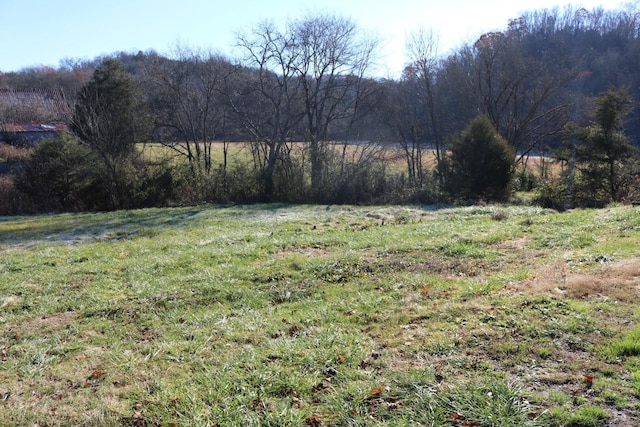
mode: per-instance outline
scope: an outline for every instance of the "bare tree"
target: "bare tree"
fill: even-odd
[[[211,52],[194,50],[183,46],[176,46],[173,59],[154,57],[147,66],[145,80],[153,97],[153,103],[156,113],[156,131],[159,135],[161,143],[187,159],[191,168],[192,172],[210,174],[212,167],[212,145],[215,139],[224,138],[227,113],[224,93],[226,77],[235,71],[234,67],[224,58]]]
[[[568,58],[552,61],[549,57],[542,59],[527,54],[519,42],[527,30],[525,22],[520,19],[511,21],[507,33],[493,33],[482,36],[475,44],[474,92],[482,111],[488,115],[492,122],[518,154],[518,161],[525,159],[538,145],[540,141],[561,131],[569,119],[568,111],[571,105],[567,97],[561,97],[568,84],[576,75],[576,65]],[[553,52],[546,52],[550,57]]]
[[[296,139],[296,131],[303,117],[303,110],[300,97],[301,81],[296,74],[294,63],[297,55],[296,44],[293,34],[279,31],[271,22],[263,22],[248,35],[238,34],[238,44],[246,54],[245,61],[250,67],[242,70],[242,77],[238,83],[240,90],[235,92],[230,98],[232,108],[252,137],[255,163],[262,175],[264,196],[268,199],[272,197],[274,190],[274,178],[278,164],[285,160],[290,149],[288,142]]]
[[[345,102],[352,93],[364,94],[359,90],[373,59],[373,54],[378,43],[376,39],[363,37],[358,31],[356,24],[351,20],[327,15],[314,17],[310,17],[292,25],[297,43],[299,53],[296,57],[295,66],[302,83],[303,89],[305,138],[308,144],[311,166],[311,188],[313,195],[319,197],[324,176],[327,144],[330,139],[331,126],[338,121],[350,117],[357,118],[360,96],[353,97],[353,102]]]
[[[321,14],[290,23],[282,32],[269,23],[260,24],[249,36],[239,35],[239,45],[247,52],[246,62],[249,67],[257,68],[258,76],[254,83],[252,94],[258,97],[257,104],[263,106],[262,114],[252,116],[237,108],[257,140],[262,141],[265,147],[265,177],[267,181],[265,191],[269,190],[270,180],[288,139],[299,136],[307,146],[310,162],[311,189],[313,197],[320,197],[324,178],[328,144],[339,124],[354,123],[363,111],[363,98],[370,86],[362,84],[372,59],[372,54],[377,44],[375,40],[362,38],[355,24],[350,20]]]
[[[437,89],[437,74],[440,62],[438,49],[439,41],[437,36],[431,31],[421,29],[410,35],[407,43],[407,47],[414,78],[418,79],[419,87],[418,95],[422,98],[428,120],[427,124],[429,133],[430,140],[435,148],[436,158],[439,162],[441,160],[443,147],[443,135],[437,103],[438,98]]]
[[[571,97],[567,95],[568,85],[576,77],[579,61],[552,50],[541,52],[529,52],[524,48],[529,26],[523,19],[510,21],[508,31],[484,34],[474,45],[460,50],[446,61],[443,70],[448,98],[456,102],[459,123],[467,122],[479,113],[487,115],[496,128],[516,151],[518,162],[523,162],[546,139],[557,137],[569,119],[569,112],[572,108]]]
[[[388,100],[391,110],[387,109],[388,113],[384,119],[394,132],[396,139],[402,147],[407,165],[407,170],[410,184],[422,186],[425,180],[423,156],[427,148],[435,147],[435,155],[437,162],[441,160],[443,148],[443,135],[441,127],[441,112],[438,107],[436,79],[439,65],[438,48],[438,40],[434,33],[423,29],[409,35],[407,43],[407,51],[410,60],[397,84],[388,86],[394,86]]]

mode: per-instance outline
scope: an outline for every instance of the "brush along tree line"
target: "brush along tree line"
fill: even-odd
[[[78,90],[70,123],[70,134],[38,146],[15,182],[21,197],[28,197],[36,210],[104,210],[207,201],[268,201],[338,203],[505,201],[528,177],[523,170],[531,153],[553,154],[561,163],[562,176],[546,178],[539,186],[539,202],[559,208],[633,199],[638,172],[635,144],[627,135],[635,135],[634,103],[637,74],[629,65],[640,48],[640,23],[633,11],[566,9],[564,15],[556,10],[537,11],[511,21],[505,31],[488,34],[444,58],[437,52],[437,38],[425,30],[411,36],[407,45],[410,61],[399,80],[370,78],[378,41],[362,33],[352,20],[328,15],[309,16],[280,28],[270,23],[261,24],[236,38],[244,56],[235,63],[212,53],[178,45],[170,58],[153,53],[109,57],[96,64],[90,77]],[[141,156],[138,146],[150,140],[160,143],[179,160],[151,160]],[[242,161],[230,161],[230,146],[238,140],[251,143]],[[405,166],[397,168],[397,155],[391,164],[389,152],[397,153]],[[66,69],[86,69],[87,64],[71,64]],[[222,144],[221,158],[214,143]],[[616,57],[605,59],[615,49]]]

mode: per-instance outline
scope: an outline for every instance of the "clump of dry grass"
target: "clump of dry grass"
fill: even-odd
[[[605,300],[611,299],[615,301],[630,302],[637,301],[640,297],[640,259],[631,259],[604,266],[597,270],[586,272],[567,269],[566,263],[560,262],[552,264],[540,270],[535,278],[519,285],[520,290],[538,293],[545,293],[552,292],[574,298],[598,297]]]
[[[6,162],[11,163],[23,160],[27,158],[32,152],[32,148],[24,147],[17,147],[1,142],[0,143],[0,162]]]
[[[15,181],[16,170],[19,170],[19,163],[25,161],[31,154],[34,148],[26,147],[18,147],[10,145],[6,143],[0,142],[0,215],[12,215],[20,213],[33,212],[33,203],[23,194],[16,188]]]
[[[509,214],[505,211],[503,210],[499,210],[493,213],[492,212],[491,218],[495,221],[501,221],[506,220],[509,218]]]
[[[14,177],[8,175],[6,176],[0,176],[0,214],[11,214],[15,213],[8,210],[12,207],[13,203],[17,196],[17,191],[15,187],[14,181],[15,181]]]

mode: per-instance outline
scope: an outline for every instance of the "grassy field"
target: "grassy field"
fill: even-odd
[[[534,207],[496,206],[457,208],[250,205],[155,209],[127,212],[0,218],[0,426],[246,426],[343,426],[631,426],[640,424],[640,245],[640,208],[625,206],[559,213]]]

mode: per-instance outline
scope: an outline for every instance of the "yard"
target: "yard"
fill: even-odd
[[[3,425],[150,425],[219,426],[238,425],[630,426],[640,424],[640,329],[637,325],[640,293],[640,211],[629,205],[598,210],[575,210],[563,213],[527,206],[486,206],[459,208],[416,206],[346,206],[228,205],[91,214],[71,214],[0,218],[0,415]]]

